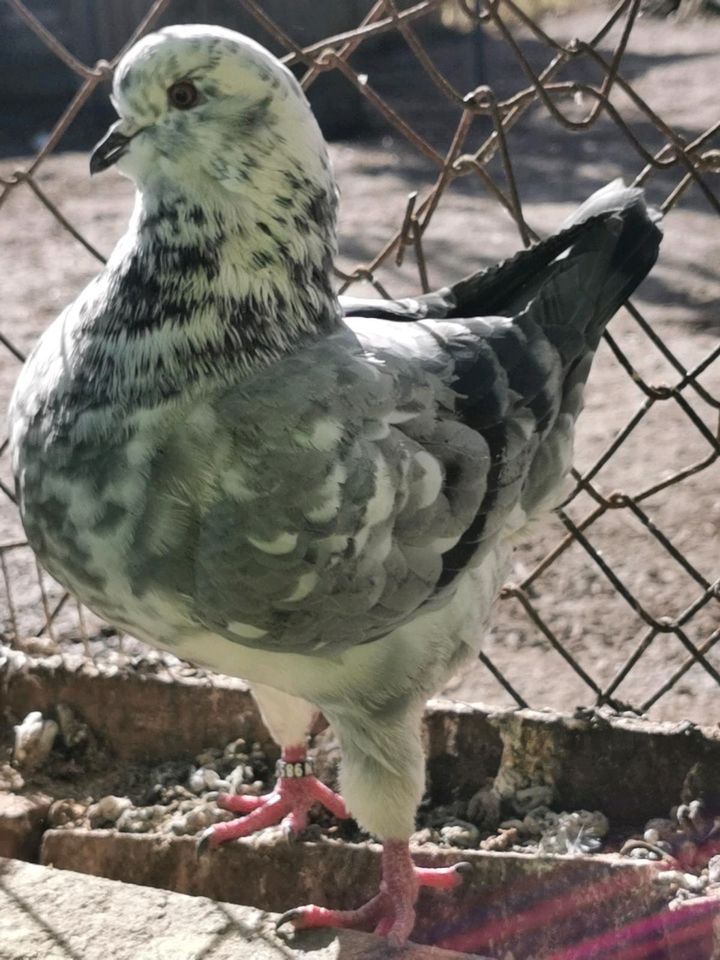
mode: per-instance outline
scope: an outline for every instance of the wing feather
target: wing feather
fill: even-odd
[[[493,541],[516,500],[537,443],[537,419],[512,383],[529,363],[541,392],[543,385],[536,363],[516,358],[513,351],[531,349],[529,338],[510,345],[505,338],[517,336],[505,318],[429,325],[364,320],[255,376],[251,383],[226,388],[203,400],[212,407],[188,449],[186,417],[152,464],[153,499],[180,514],[170,550],[161,536],[136,579],[150,589],[182,587],[195,620],[239,643],[273,650],[332,653],[379,637],[412,618],[425,605],[445,602],[456,575]]]

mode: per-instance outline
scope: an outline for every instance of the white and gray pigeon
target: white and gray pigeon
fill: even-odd
[[[313,777],[305,740],[318,710],[331,722],[342,748],[341,789],[348,812],[384,842],[383,879],[378,896],[354,912],[303,906],[287,916],[296,926],[370,925],[400,944],[411,934],[418,885],[454,886],[461,871],[415,869],[407,847],[425,777],[419,725],[425,699],[477,651],[513,547],[529,520],[557,503],[571,462],[572,434],[593,354],[606,322],[648,273],[656,258],[661,234],[639,191],[616,182],[594,194],[561,232],[499,265],[430,295],[398,301],[343,300],[333,290],[336,188],[322,135],[296,79],[273,55],[251,40],[217,26],[174,26],[142,38],[122,59],[114,75],[113,102],[120,117],[92,155],[91,172],[115,165],[139,188],[129,227],[102,271],[41,337],[19,376],[10,411],[13,467],[26,535],[46,569],[94,611],[130,633],[198,664],[249,680],[269,729],[282,748],[277,787],[267,798],[220,798],[223,805],[247,816],[215,826],[207,836],[210,846],[281,820],[297,831],[315,800],[344,815],[343,800]]]

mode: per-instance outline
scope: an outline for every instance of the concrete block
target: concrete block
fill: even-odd
[[[351,931],[310,931],[282,937],[275,932],[273,916],[251,908],[189,896],[8,860],[0,860],[0,957],[4,960],[183,960],[305,960],[381,960],[392,955],[382,940],[372,935]],[[435,948],[410,945],[401,951],[392,951],[393,960],[460,960],[458,953]]]
[[[39,858],[41,840],[47,814],[52,799],[44,795],[35,793],[22,796],[9,793],[0,793],[0,857],[35,860]]]
[[[453,891],[421,890],[414,940],[509,960],[568,960],[579,945],[621,943],[627,930],[649,931],[653,939],[662,942],[668,890],[655,881],[658,866],[611,856],[575,857],[450,851],[424,846],[413,853],[418,865],[440,866],[466,859],[474,868],[464,883]],[[209,897],[221,901],[230,900],[279,912],[307,902],[347,909],[356,907],[378,891],[380,848],[375,844],[352,844],[336,841],[290,843],[263,835],[232,843],[197,858],[194,838],[121,834],[109,831],[49,830],[43,840],[43,864]],[[577,953],[582,960],[605,960],[605,953]],[[676,960],[675,956],[657,951],[652,960]],[[694,935],[707,935],[706,927],[694,926]]]

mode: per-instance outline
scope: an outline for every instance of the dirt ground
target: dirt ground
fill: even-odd
[[[634,301],[674,356],[689,370],[717,348],[720,329],[720,219],[697,188],[691,188],[666,219],[662,258]],[[0,213],[0,273],[3,305],[2,332],[21,351],[27,351],[40,332],[97,270],[99,263],[61,228],[28,188],[16,189]],[[553,231],[587,194],[616,176],[633,178],[644,162],[607,117],[581,135],[566,131],[535,107],[508,136],[526,220],[539,233]],[[368,117],[367,130],[357,141],[332,144],[332,156],[342,193],[339,266],[345,271],[369,261],[401,224],[408,192],[429,187],[436,174],[430,164],[377,117]],[[720,20],[679,21],[640,19],[624,59],[622,74],[664,119],[689,140],[720,120],[715,77],[720,63]],[[532,584],[531,601],[560,640],[600,686],[610,680],[644,636],[645,626],[580,545],[574,544]],[[595,479],[600,491],[634,493],[711,454],[700,428],[716,433],[718,410],[687,388],[683,393],[701,427],[673,400],[657,402]],[[446,193],[424,239],[431,284],[439,286],[514,252],[520,244],[516,226],[475,178],[459,178]],[[628,511],[613,511],[587,532],[594,547],[652,616],[674,618],[702,595],[703,588]],[[532,706],[566,709],[594,702],[594,693],[552,647],[515,600],[501,600],[483,650]],[[123,230],[132,200],[131,186],[114,172],[89,180],[86,153],[60,153],[47,160],[38,174],[38,184],[97,248],[106,254]],[[720,464],[716,463],[642,503],[650,519],[708,583],[719,580],[718,535],[720,528]],[[440,150],[446,149],[457,118],[419,70],[408,66],[407,50],[399,46],[356,64],[383,95]],[[644,395],[603,343],[587,390],[587,404],[577,436],[576,466],[584,472],[644,403]],[[483,80],[502,98],[526,86],[510,50],[496,35],[484,36],[482,61],[468,38],[446,36],[434,44],[433,53],[442,71],[466,90]],[[720,721],[720,688],[703,668],[696,664],[650,712],[660,719],[691,719],[712,725]],[[660,634],[615,693],[621,701],[637,706],[653,694],[688,655],[675,635]],[[624,311],[613,322],[612,333],[646,383],[675,385],[679,375]],[[43,621],[32,556],[20,549],[4,553],[20,634],[32,633]],[[451,682],[445,692],[455,698],[505,706],[513,702],[480,661]],[[560,521],[548,520],[517,550],[512,580],[521,581],[564,536]],[[604,7],[547,18],[545,26],[559,40],[591,36],[606,14]],[[409,252],[402,268],[381,268],[377,277],[394,296],[418,290],[418,272]],[[663,139],[630,101],[618,93],[614,102],[641,141],[654,151]],[[686,635],[699,645],[718,627],[718,600],[711,600],[688,622]],[[0,407],[5,408],[20,364],[7,350],[0,350]],[[0,506],[0,542],[23,538],[15,509],[3,496]],[[675,168],[648,181],[650,199],[661,203],[682,174]],[[523,50],[536,67],[549,60],[548,48],[519,29]],[[715,397],[720,396],[720,358],[700,376],[700,383]],[[569,514],[577,521],[592,508],[588,496],[580,496],[568,507]],[[78,636],[75,612],[62,621],[64,632]],[[0,162],[0,175],[27,161],[23,158]],[[571,75],[596,80],[594,70],[582,65]],[[710,663],[720,671],[720,644],[707,655]],[[0,479],[10,483],[6,454],[0,465]],[[9,627],[12,615],[4,597],[2,615]],[[61,594],[48,583],[51,602]],[[601,49],[612,50],[614,33]]]

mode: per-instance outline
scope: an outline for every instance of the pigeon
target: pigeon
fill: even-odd
[[[571,465],[573,431],[590,365],[605,324],[653,267],[660,243],[659,217],[636,189],[617,181],[594,193],[560,231],[509,260],[430,294],[398,300],[339,299],[334,286],[337,191],[323,136],[294,75],[258,42],[218,26],[181,25],[145,36],[123,56],[114,74],[112,100],[119,117],[90,157],[92,174],[114,165],[138,187],[130,224],[103,269],[43,334],[18,377],[10,409],[11,458],[26,536],[46,570],[92,610],[125,631],[196,664],[249,680],[267,726],[281,748],[276,787],[263,797],[220,796],[219,803],[242,816],[212,826],[203,840],[209,848],[276,823],[300,832],[315,802],[341,817],[351,815],[384,845],[378,895],[352,911],[302,905],[280,918],[295,927],[366,926],[400,945],[412,934],[419,886],[451,888],[462,881],[463,867],[416,868],[408,847],[424,785],[421,721],[424,704],[478,649],[516,544],[530,522],[559,503]],[[307,734],[321,715],[332,725],[342,753],[338,795],[314,776]]]

